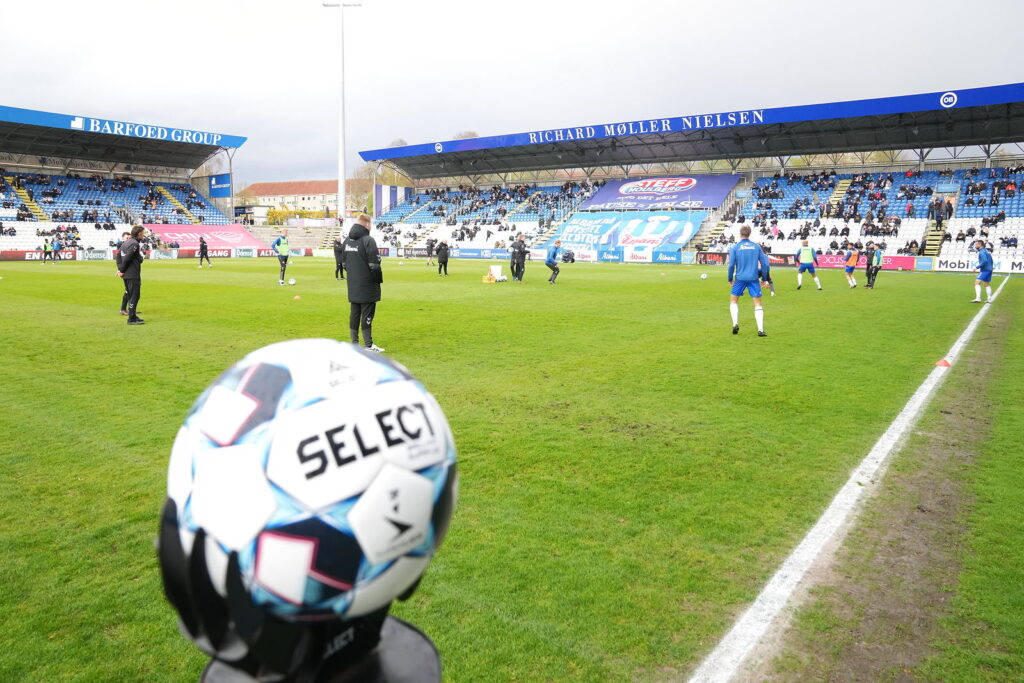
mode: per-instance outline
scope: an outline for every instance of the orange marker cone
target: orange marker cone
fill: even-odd
[[[946,359],[942,359],[937,362],[934,364],[938,367],[951,367],[951,365]]]
[[[295,301],[296,300],[300,300],[301,298],[301,296],[297,295],[293,297]]]

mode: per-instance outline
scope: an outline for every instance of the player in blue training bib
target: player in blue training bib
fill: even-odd
[[[978,251],[978,261],[975,270],[978,274],[975,281],[975,297],[970,303],[981,303],[981,289],[983,285],[986,290],[986,299],[985,303],[992,303],[992,293],[991,282],[994,264],[991,253],[986,249],[984,240],[976,240],[976,244]]]
[[[767,337],[764,330],[763,309],[761,302],[762,291],[760,281],[766,280],[770,272],[770,262],[760,247],[749,239],[751,229],[749,225],[743,225],[740,229],[741,240],[730,248],[728,262],[728,280],[731,287],[730,310],[733,324],[732,333],[737,335],[739,331],[738,317],[739,313],[738,298],[746,292],[750,294],[754,307],[754,315],[758,330],[758,337]]]

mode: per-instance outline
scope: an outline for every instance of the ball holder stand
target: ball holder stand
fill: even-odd
[[[430,683],[441,680],[440,658],[431,640],[414,626],[387,614],[390,604],[371,614],[345,621],[334,618],[304,622],[285,621],[269,613],[254,603],[243,581],[236,552],[229,555],[226,577],[226,598],[215,589],[210,580],[205,555],[206,533],[198,529],[187,557],[180,539],[176,505],[168,498],[162,513],[158,550],[167,600],[178,610],[180,631],[212,658],[200,677],[200,683],[345,683],[357,681],[371,683]],[[398,598],[405,600],[415,591],[415,584]]]

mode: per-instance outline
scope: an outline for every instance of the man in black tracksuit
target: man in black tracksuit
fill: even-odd
[[[516,239],[511,246],[511,263],[510,267],[513,275],[513,282],[522,282],[525,269],[525,264],[527,253],[527,248],[524,241],[522,233],[517,235]]]
[[[435,241],[432,239],[428,239],[426,242],[426,248],[428,261],[428,265],[433,265],[433,258],[435,246]]]
[[[337,280],[345,280],[344,265],[344,240],[339,236],[334,239],[333,247],[336,264],[335,276]]]
[[[118,272],[122,271],[121,264],[120,248],[124,242],[130,238],[130,232],[123,232],[119,242],[115,243],[114,257]],[[128,315],[127,307],[130,296],[127,281],[123,281],[124,289],[120,309],[120,314],[126,316]]]
[[[381,298],[382,271],[376,242],[369,234],[371,219],[367,214],[359,214],[344,244],[344,265],[348,273],[347,286],[350,305],[350,338],[353,344],[359,344],[359,331],[361,327],[364,346],[370,351],[381,352],[385,351],[372,342],[372,324],[375,313],[376,304]]]
[[[128,297],[127,305],[128,325],[139,325],[145,323],[137,314],[137,307],[141,292],[141,268],[143,257],[139,241],[145,237],[145,227],[137,225],[132,227],[131,236],[120,245],[118,257],[118,275],[124,279]]]
[[[448,277],[449,248],[446,241],[442,241],[436,248],[437,253],[438,275],[441,276],[443,271],[443,276]]]
[[[199,263],[199,267],[202,268],[203,259],[205,259],[208,265],[212,267],[208,254],[208,245],[203,236],[199,236],[199,249],[198,253]]]

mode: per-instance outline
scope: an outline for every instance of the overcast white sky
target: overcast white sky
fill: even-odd
[[[958,89],[1024,81],[1018,44],[1024,6],[1020,0],[813,2],[809,1],[519,0],[510,3],[461,0],[362,0],[362,7],[346,9],[347,140],[349,169],[359,163],[356,151],[384,147],[399,137],[411,143],[445,140],[466,129],[490,135],[569,126]],[[247,136],[235,159],[236,187],[255,181],[335,178],[337,174],[338,10],[323,8],[320,0],[107,0],[0,1],[0,47],[6,60],[0,72],[0,105]]]

